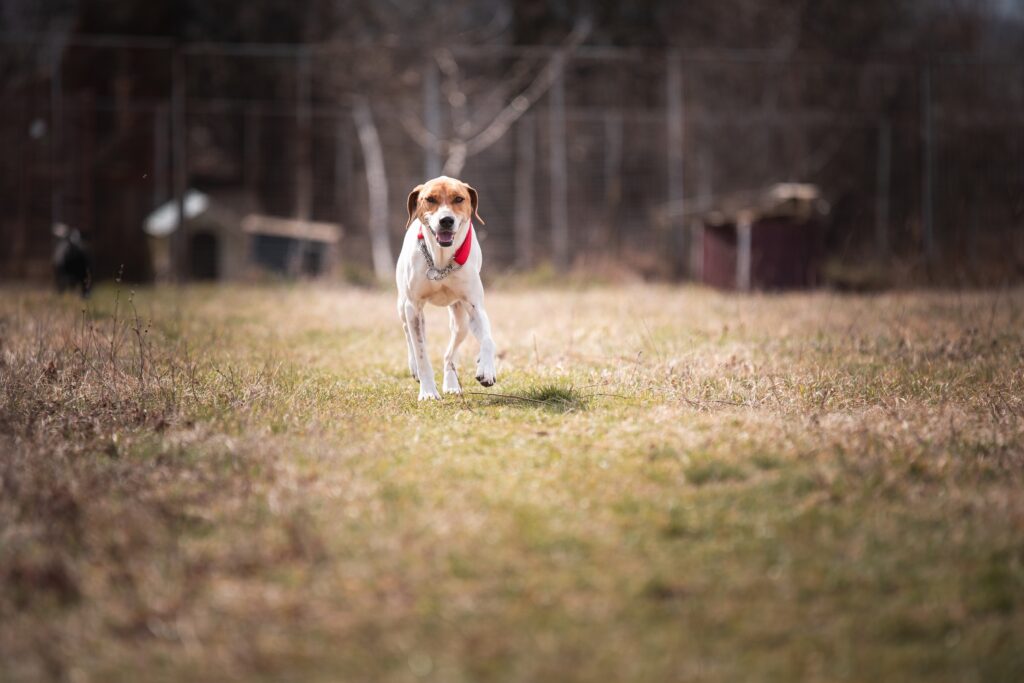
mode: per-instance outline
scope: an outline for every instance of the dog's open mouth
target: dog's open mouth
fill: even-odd
[[[451,246],[453,243],[455,235],[454,231],[440,230],[436,232],[436,238],[440,246],[445,247]]]

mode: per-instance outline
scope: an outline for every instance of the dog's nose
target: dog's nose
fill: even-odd
[[[450,229],[454,224],[454,218],[450,217],[444,217],[439,220],[439,224],[441,228]]]

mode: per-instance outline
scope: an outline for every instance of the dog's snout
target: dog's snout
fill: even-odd
[[[454,218],[449,216],[445,216],[439,220],[439,224],[441,228],[450,229],[454,224]]]

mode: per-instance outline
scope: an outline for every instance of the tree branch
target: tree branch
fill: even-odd
[[[550,88],[563,70],[567,57],[586,40],[592,29],[592,21],[588,18],[582,18],[560,47],[530,85],[507,105],[484,130],[466,142],[467,154],[474,155],[486,149],[503,137],[510,127],[530,109]]]
[[[443,92],[451,108],[455,138],[448,140],[438,138],[419,121],[410,115],[401,116],[400,121],[407,134],[421,147],[447,156],[442,172],[448,175],[459,175],[468,157],[482,152],[500,140],[508,131],[552,86],[563,70],[567,57],[585,41],[592,31],[592,21],[588,16],[579,20],[563,42],[536,76],[533,81],[496,114],[492,120],[477,133],[468,138],[465,134],[470,125],[465,114],[466,96],[461,87],[459,69],[450,51],[441,49],[435,56],[439,67],[445,77]],[[522,70],[518,65],[514,72],[514,80],[520,79]]]

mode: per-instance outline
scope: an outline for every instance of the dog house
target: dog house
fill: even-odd
[[[338,259],[342,228],[339,224],[286,218],[254,212],[252,208],[255,204],[251,197],[225,193],[210,196],[196,190],[189,190],[184,197],[186,255],[185,270],[190,280],[237,280],[263,273],[292,277],[316,277],[329,275]],[[178,202],[170,201],[153,210],[143,227],[148,237],[151,257],[158,280],[171,280],[172,273],[170,237],[180,229]]]
[[[698,216],[703,233],[700,256],[701,280],[706,284],[725,289],[748,290],[770,290],[814,287],[819,283],[825,221],[830,208],[815,185],[784,182],[755,193],[742,193],[724,197],[711,208]]]

